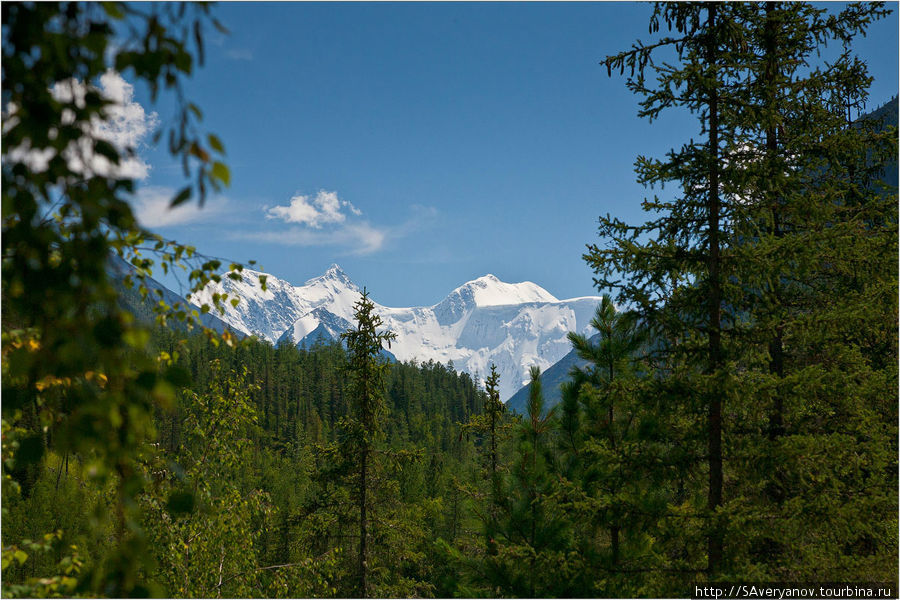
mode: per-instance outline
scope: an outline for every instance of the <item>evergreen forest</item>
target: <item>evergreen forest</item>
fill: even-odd
[[[161,141],[184,168],[185,184],[171,203],[199,202],[230,183],[223,141],[203,129],[201,109],[186,98],[185,81],[204,61],[204,39],[222,26],[207,3],[3,3],[2,306],[2,596],[7,597],[690,597],[697,586],[723,582],[880,583],[898,588],[898,233],[896,101],[873,113],[866,64],[853,54],[853,42],[890,11],[883,2],[848,4],[832,9],[801,2],[657,3],[652,10],[648,39],[602,60],[598,70],[629,88],[645,120],[680,110],[695,126],[690,139],[670,139],[667,155],[635,157],[635,176],[649,196],[621,201],[641,203],[645,221],[634,223],[603,214],[583,256],[603,297],[588,335],[568,334],[579,361],[561,381],[545,381],[534,366],[524,408],[513,412],[501,400],[496,369],[477,378],[437,362],[397,362],[386,354],[395,335],[385,328],[366,292],[354,306],[355,323],[338,339],[301,347],[272,344],[211,326],[207,317],[240,299],[222,295],[200,308],[162,294],[151,276],[182,268],[193,292],[248,268],[143,229],[134,218],[135,180],[116,171],[128,153],[90,135],[107,102],[98,92],[62,100],[52,86],[73,77],[90,82],[112,67],[177,105]],[[103,169],[71,161],[70,144],[103,159]],[[131,265],[123,278],[109,272],[111,254]],[[131,46],[113,45],[115,33],[133,31]]]

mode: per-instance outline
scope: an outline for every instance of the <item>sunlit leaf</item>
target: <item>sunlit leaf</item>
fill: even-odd
[[[219,161],[214,161],[212,168],[212,176],[222,182],[226,186],[230,185],[230,172],[227,166],[223,163]]]

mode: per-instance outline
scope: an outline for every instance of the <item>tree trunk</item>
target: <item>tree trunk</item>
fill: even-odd
[[[709,316],[708,371],[714,377],[721,372],[723,360],[721,342],[721,265],[719,231],[720,221],[718,127],[718,89],[714,83],[708,93],[709,127],[709,189],[708,193],[709,273]],[[717,390],[711,390],[708,408],[708,437],[709,471],[708,510],[712,515],[722,503],[723,474],[722,453],[722,394]],[[718,572],[721,566],[723,539],[721,528],[713,517],[708,537],[708,573],[712,575]],[[717,37],[715,31],[717,5],[711,3],[706,7],[708,12],[707,69],[714,69],[717,62]]]
[[[765,7],[766,17],[765,32],[766,76],[766,101],[773,111],[777,92],[777,34],[774,13],[778,5],[768,2]],[[770,359],[769,370],[779,384],[784,375],[784,356],[782,334],[784,325],[780,316],[774,334],[769,344]],[[783,397],[780,389],[776,388],[773,408],[769,420],[769,439],[773,440],[783,434]],[[771,207],[773,234],[777,239],[783,237],[782,226],[781,201],[777,192],[770,190],[767,204]],[[773,165],[778,150],[777,133],[774,123],[768,123],[766,130],[766,153],[769,164]],[[782,301],[780,273],[776,273],[772,285],[772,294],[776,300],[776,305],[780,311]],[[772,178],[773,182],[778,174],[774,173]]]
[[[614,397],[611,392],[608,396],[608,436],[611,450],[615,452],[616,446],[615,433],[613,424],[614,422]],[[614,523],[610,525],[610,537],[612,561],[613,566],[617,565],[619,556],[619,526]],[[611,390],[614,379],[614,361],[610,357],[609,366],[609,384]]]
[[[359,497],[360,523],[360,539],[358,565],[360,582],[359,583],[359,598],[368,598],[367,567],[367,562],[366,558],[367,550],[367,519],[366,502],[367,488],[366,484],[367,478],[367,448],[364,446],[361,452],[360,468]]]

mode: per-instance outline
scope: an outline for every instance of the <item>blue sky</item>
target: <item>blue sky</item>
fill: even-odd
[[[222,3],[213,8],[231,35],[209,34],[207,64],[188,82],[187,95],[205,110],[204,126],[223,138],[233,185],[199,212],[189,208],[167,215],[155,210],[165,195],[183,184],[179,170],[161,149],[146,148],[141,154],[152,170],[141,191],[147,218],[161,234],[195,245],[203,253],[238,260],[256,259],[270,273],[298,284],[337,263],[382,305],[432,305],[459,284],[489,272],[508,282],[532,280],[560,298],[594,294],[592,275],[581,258],[586,244],[596,241],[596,218],[608,212],[634,222],[642,219],[638,204],[646,192],[634,182],[633,163],[637,154],[659,155],[697,133],[692,120],[673,113],[652,124],[637,118],[637,98],[628,92],[621,77],[608,78],[598,61],[646,36],[650,5],[629,3],[400,3]],[[873,26],[868,37],[854,45],[876,78],[870,96],[873,108],[898,93],[897,13]],[[135,100],[167,120],[166,106],[151,107],[145,91],[137,88]]]

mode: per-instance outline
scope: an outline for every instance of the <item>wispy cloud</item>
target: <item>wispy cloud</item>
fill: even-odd
[[[227,207],[227,199],[220,197],[209,197],[202,208],[195,202],[187,202],[170,209],[170,203],[176,192],[174,189],[161,186],[149,186],[139,189],[135,196],[133,206],[137,220],[143,226],[150,229],[159,227],[178,226],[208,221],[212,218],[219,216]]]
[[[439,212],[436,207],[417,204],[412,204],[409,208],[409,213],[406,219],[401,223],[393,228],[395,235],[399,236],[403,236],[425,228],[435,223],[439,216]]]
[[[233,238],[273,243],[278,245],[307,247],[312,246],[333,246],[344,247],[348,254],[363,255],[370,254],[381,249],[386,241],[388,232],[385,228],[376,227],[365,221],[351,223],[328,230],[320,230],[298,227],[277,231],[235,232]]]
[[[288,204],[263,208],[266,219],[291,225],[287,228],[277,223],[264,230],[250,231],[236,231],[231,234],[232,239],[250,240],[289,246],[332,246],[344,248],[347,254],[368,255],[383,249],[388,242],[401,238],[433,221],[438,213],[435,208],[413,204],[406,219],[394,225],[375,225],[364,218],[362,211],[348,201],[341,199],[336,192],[321,190],[314,196],[298,194],[292,197]]]
[[[224,55],[228,58],[232,60],[247,61],[252,61],[254,57],[253,53],[251,50],[244,48],[232,48],[224,51]]]

